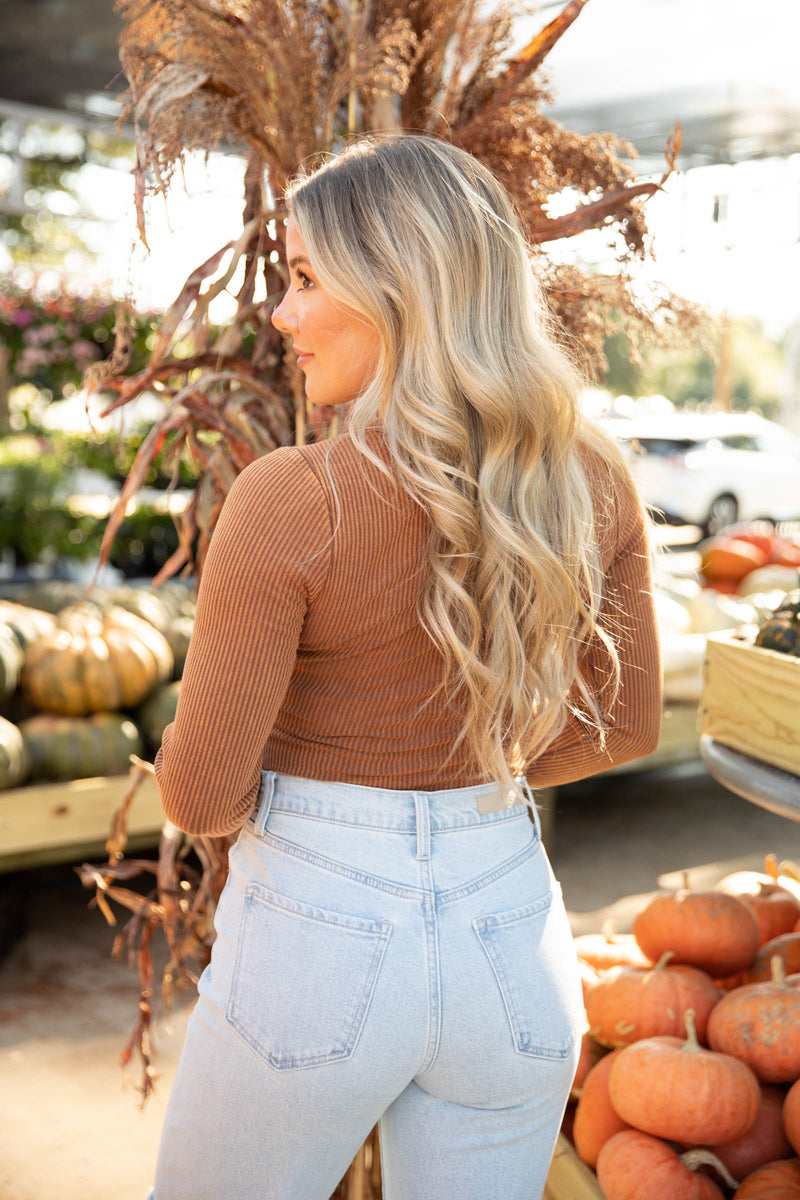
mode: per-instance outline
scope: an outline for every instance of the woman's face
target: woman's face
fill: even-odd
[[[377,330],[358,314],[332,299],[319,282],[294,219],[290,217],[286,227],[286,249],[290,280],[289,288],[272,315],[273,324],[283,333],[291,336],[299,367],[305,375],[307,397],[314,405],[338,405],[353,400],[374,376],[379,360],[380,341]]]

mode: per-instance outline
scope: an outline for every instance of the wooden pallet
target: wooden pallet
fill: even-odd
[[[594,1172],[580,1160],[571,1142],[562,1133],[558,1139],[543,1195],[543,1200],[604,1200],[604,1195],[599,1186]]]
[[[58,783],[33,785],[0,793],[0,872],[54,863],[103,856],[112,818],[129,787],[128,775],[116,777],[98,777]],[[164,818],[156,782],[151,776],[142,781],[128,815],[129,850],[157,845]]]

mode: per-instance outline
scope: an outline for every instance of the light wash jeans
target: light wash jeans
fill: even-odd
[[[231,851],[229,876],[216,915],[217,937],[199,991],[166,1115],[153,1193],[155,1200],[328,1200],[359,1147],[379,1119],[384,1200],[539,1200],[575,1069],[583,1009],[576,962],[564,906],[529,809],[522,805],[483,813],[487,786],[423,793],[318,782],[264,772],[258,806]]]

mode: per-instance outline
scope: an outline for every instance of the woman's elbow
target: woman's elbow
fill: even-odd
[[[659,713],[659,718],[648,725],[641,735],[641,740],[636,757],[639,758],[647,757],[656,751],[660,742],[661,732],[661,721]]]
[[[193,791],[191,795],[178,794],[161,785],[161,804],[167,820],[188,835],[215,837],[226,836],[237,827],[229,814],[221,814],[214,805],[209,802],[210,798],[204,798]]]

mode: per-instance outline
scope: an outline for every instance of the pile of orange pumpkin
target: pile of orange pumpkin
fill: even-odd
[[[586,934],[575,939],[583,980],[587,1027],[564,1128],[581,1159],[594,1169],[605,1200],[787,1200],[800,1197],[800,879],[795,868],[768,855],[764,872],[741,871],[723,878],[713,890],[692,890],[686,877],[681,890],[656,895],[635,916],[630,934]]]
[[[705,584],[719,592],[727,593],[767,591],[777,587],[787,590],[796,587],[800,568],[800,536],[780,536],[774,526],[765,520],[731,526],[703,542],[700,547],[701,560],[700,573]]]

